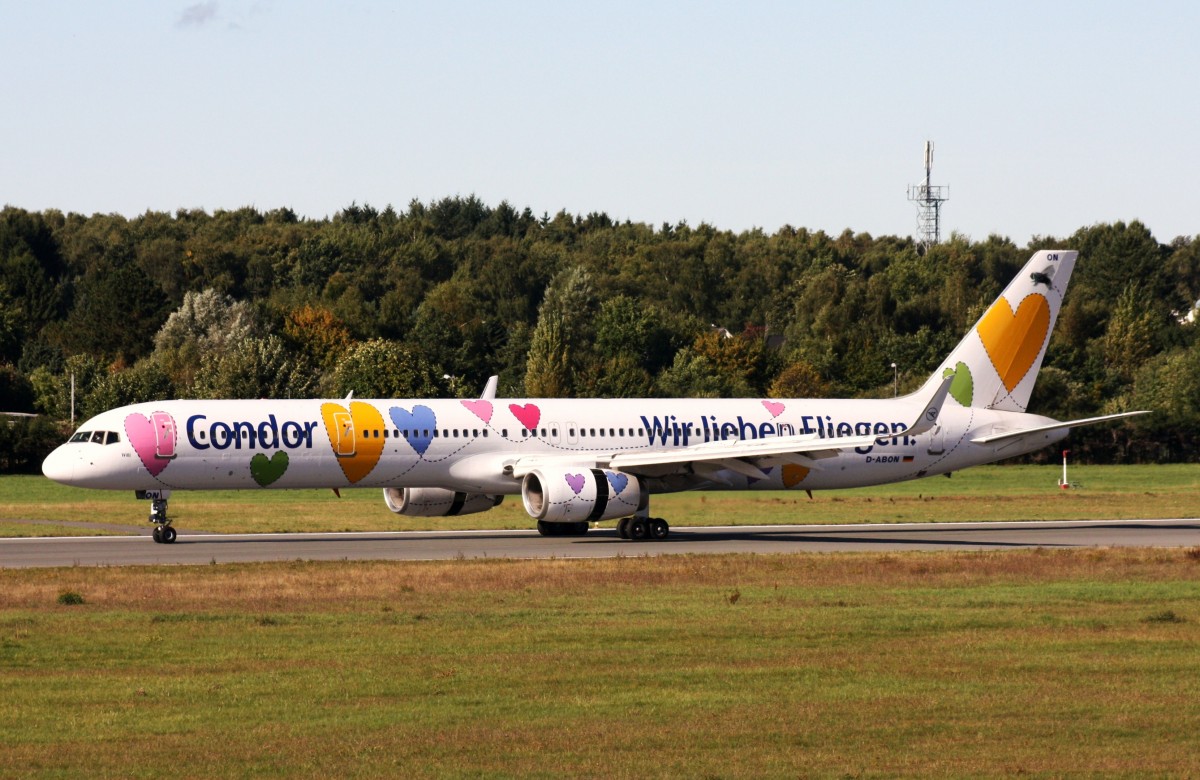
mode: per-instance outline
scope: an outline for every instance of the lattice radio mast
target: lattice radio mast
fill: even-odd
[[[920,248],[926,249],[940,242],[940,206],[949,199],[949,187],[930,185],[934,145],[932,141],[926,141],[924,156],[925,179],[923,184],[912,185],[908,186],[908,199],[916,204],[918,209],[917,226],[917,238]]]

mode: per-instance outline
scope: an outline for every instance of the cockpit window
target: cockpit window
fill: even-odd
[[[78,431],[69,440],[70,443],[85,443],[90,442],[104,445],[118,443],[120,439],[119,433],[114,431]]]

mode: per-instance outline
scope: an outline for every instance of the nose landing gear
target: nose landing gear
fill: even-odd
[[[176,542],[177,532],[171,525],[171,521],[167,514],[169,491],[164,490],[160,491],[152,490],[150,491],[136,491],[136,498],[151,500],[151,507],[148,521],[156,525],[151,536],[156,543],[170,544]]]

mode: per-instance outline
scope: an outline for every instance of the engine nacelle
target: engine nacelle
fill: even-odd
[[[648,492],[639,478],[618,471],[581,468],[562,470],[537,469],[527,474],[522,481],[522,497],[525,509],[532,518],[548,522],[571,522],[598,521],[632,515],[648,504]]]
[[[386,505],[392,512],[403,515],[425,517],[455,516],[483,512],[498,506],[504,500],[502,495],[471,494],[440,488],[385,488],[383,492]]]

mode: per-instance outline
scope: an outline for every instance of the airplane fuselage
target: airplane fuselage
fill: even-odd
[[[390,487],[436,487],[450,490],[501,495],[521,493],[521,479],[510,468],[517,461],[533,459],[564,465],[603,463],[612,456],[662,452],[716,442],[764,440],[808,434],[829,440],[831,448],[846,437],[874,436],[872,443],[840,450],[805,465],[783,462],[763,468],[764,479],[726,468],[693,475],[647,474],[655,492],[689,489],[831,489],[881,484],[939,474],[1028,452],[1063,438],[1065,429],[1003,447],[970,442],[980,435],[1043,425],[1053,420],[1029,414],[947,406],[933,429],[918,435],[903,434],[920,400],[639,399],[423,400],[182,400],[145,403],[113,410],[93,418],[47,460],[47,475],[83,487],[129,490]]]

